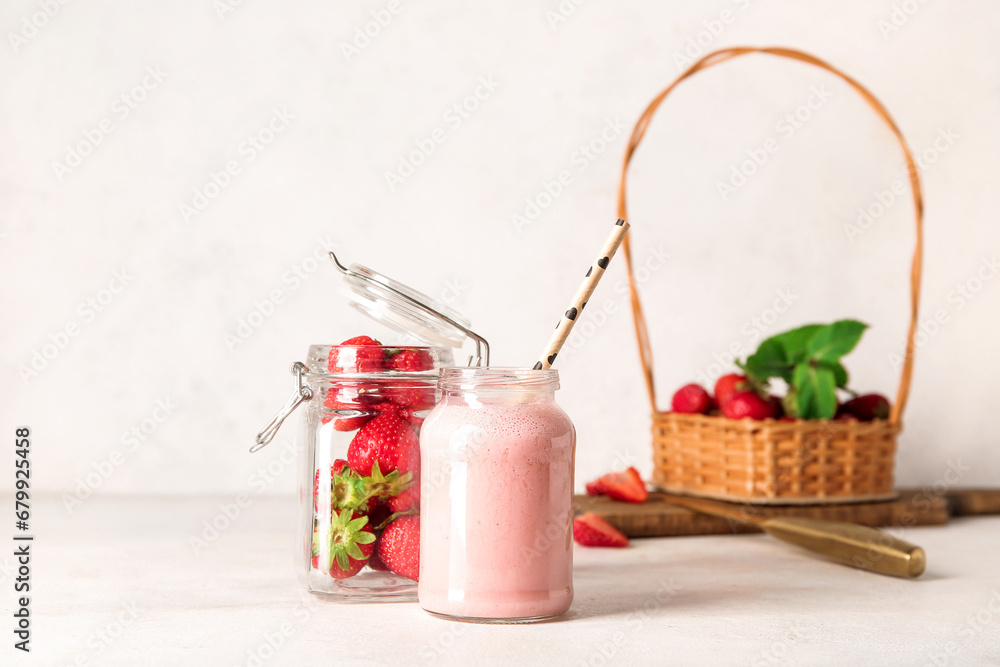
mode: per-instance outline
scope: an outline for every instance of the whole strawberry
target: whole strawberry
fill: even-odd
[[[419,508],[420,494],[419,481],[399,494],[388,499],[388,507],[393,512],[405,512],[414,508]]]
[[[336,504],[333,487],[339,475],[345,474],[350,474],[347,461],[340,459],[336,459],[331,467],[330,480],[331,478],[331,494],[323,493],[321,496],[320,489],[320,469],[315,470],[314,485],[314,508],[317,513],[320,512],[321,498],[323,498],[330,501],[331,507]]]
[[[374,549],[376,537],[368,525],[368,517],[346,509],[334,514],[328,535],[325,540],[320,530],[313,533],[312,562],[314,568],[336,579],[343,579],[357,574],[365,565]]]
[[[378,341],[367,336],[358,336],[346,340],[340,344],[331,348],[328,359],[328,371],[335,373],[374,373],[382,371],[384,367],[385,352]]]
[[[714,389],[715,397],[716,402],[721,409],[727,401],[739,391],[746,388],[745,382],[748,379],[743,375],[732,373],[720,377],[716,382]]]
[[[887,419],[890,411],[890,404],[887,398],[880,394],[874,393],[872,394],[860,395],[843,404],[837,412],[841,415],[850,415],[855,417],[861,421],[871,421],[877,419]]]
[[[757,420],[762,420],[775,417],[774,407],[770,401],[751,391],[739,391],[722,404],[722,413],[726,418],[736,420],[746,418]]]
[[[416,581],[419,576],[419,543],[420,521],[419,515],[399,517],[386,526],[378,540],[376,552],[381,561],[391,571],[401,576],[407,577]]]
[[[378,530],[390,517],[394,511],[387,502],[378,499],[374,499],[369,501],[370,508],[367,514],[369,520],[368,525],[374,530]]]
[[[367,505],[369,494],[365,479],[351,471],[349,467],[345,466],[337,468],[338,464],[334,463],[335,471],[331,478],[331,490],[330,494],[331,504],[334,510],[351,509],[364,509]]]
[[[368,560],[367,564],[372,570],[379,571],[388,571],[388,569],[378,556],[377,550],[373,551]]]
[[[405,348],[386,359],[385,366],[387,369],[400,372],[417,372],[431,370],[434,365],[434,361],[429,351],[425,349],[415,348]]]
[[[779,418],[784,416],[784,409],[782,399],[781,397],[774,395],[769,395],[768,400],[772,408],[772,418]]]
[[[699,385],[692,383],[682,387],[673,395],[671,405],[674,412],[689,414],[706,414],[709,410],[711,403],[711,398],[707,391]]]
[[[359,430],[350,443],[348,450],[348,461],[351,469],[360,474],[366,476],[371,474],[373,464],[377,462],[380,470],[386,474],[398,470],[402,473],[413,471],[416,475],[419,470],[419,442],[416,432],[408,421],[402,418],[397,411],[386,411],[372,419]]]

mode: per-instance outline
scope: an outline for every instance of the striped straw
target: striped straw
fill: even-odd
[[[550,368],[554,362],[558,353],[568,337],[576,321],[579,317],[624,238],[630,226],[624,219],[618,219],[596,260],[587,271],[584,279],[568,308],[560,319],[558,324],[544,351],[533,368],[539,370]]]

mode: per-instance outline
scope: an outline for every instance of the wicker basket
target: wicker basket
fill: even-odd
[[[619,188],[618,217],[628,219],[625,194],[628,165],[659,105],[680,82],[700,71],[746,54],[763,53],[788,58],[820,67],[840,77],[869,103],[894,134],[906,158],[916,217],[916,238],[911,277],[910,320],[899,388],[888,419],[869,422],[818,420],[732,420],[719,416],[692,415],[658,411],[654,386],[652,351],[634,276],[629,237],[624,243],[631,303],[642,365],[653,414],[654,483],[664,490],[745,502],[778,504],[851,502],[894,497],[893,469],[897,435],[902,431],[901,417],[906,404],[911,380],[918,309],[922,255],[922,192],[916,165],[903,136],[883,105],[857,81],[813,56],[792,49],[736,47],[717,51],[700,59],[652,101],[637,121],[626,150]]]

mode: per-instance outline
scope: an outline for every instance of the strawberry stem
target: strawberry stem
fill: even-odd
[[[419,509],[415,507],[413,507],[401,512],[396,512],[392,514],[377,526],[373,526],[373,530],[380,530],[396,519],[407,516],[411,516],[419,514]]]

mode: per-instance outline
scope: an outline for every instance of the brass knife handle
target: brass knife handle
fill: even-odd
[[[926,555],[922,548],[875,529],[854,524],[803,518],[772,518],[759,525],[765,532],[778,539],[804,548],[857,568],[894,576],[913,578],[919,577],[926,569]]]

